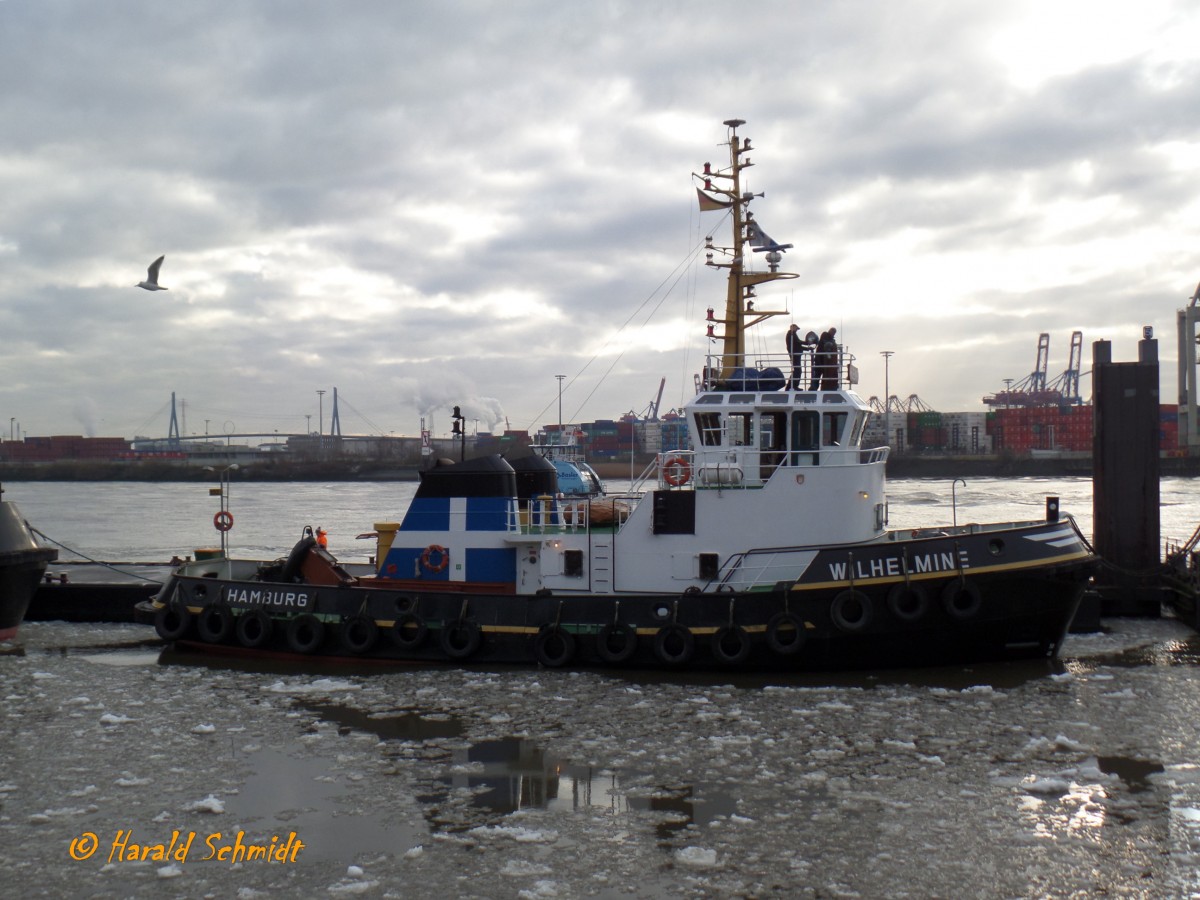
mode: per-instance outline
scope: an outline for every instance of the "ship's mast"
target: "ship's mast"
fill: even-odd
[[[721,369],[723,378],[731,375],[732,369],[745,366],[745,334],[750,327],[774,316],[786,314],[787,310],[762,310],[754,308],[755,285],[780,279],[795,278],[796,274],[776,271],[782,256],[778,249],[765,250],[769,271],[763,272],[750,271],[746,264],[746,253],[751,250],[748,230],[754,221],[748,205],[755,195],[742,192],[741,171],[753,165],[748,154],[751,149],[750,138],[739,139],[737,128],[746,123],[738,118],[723,122],[729,129],[730,168],[728,172],[714,172],[706,162],[703,175],[705,192],[726,196],[730,201],[718,205],[731,209],[733,244],[727,251],[730,262],[715,262],[709,252],[707,265],[729,269],[725,318],[709,320],[724,325]],[[721,179],[730,182],[729,188],[716,187],[711,179]]]

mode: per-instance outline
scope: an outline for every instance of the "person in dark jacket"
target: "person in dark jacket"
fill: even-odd
[[[802,339],[798,330],[798,325],[792,324],[786,333],[785,342],[792,366],[792,375],[786,386],[787,390],[802,390],[802,383],[804,363],[804,354],[812,350],[812,344],[808,337]],[[810,331],[809,337],[814,337]]]
[[[831,328],[820,336],[815,355],[813,377],[810,389],[817,390],[836,390],[838,386],[838,348],[836,340],[836,328]]]

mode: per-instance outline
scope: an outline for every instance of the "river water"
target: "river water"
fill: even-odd
[[[205,485],[193,483],[87,482],[11,482],[4,486],[4,499],[16,502],[28,521],[59,544],[62,560],[81,559],[63,548],[100,560],[164,561],[200,547],[220,546],[212,521],[221,501]],[[329,532],[330,550],[341,559],[364,562],[374,551],[374,540],[358,539],[378,522],[399,521],[415,490],[415,482],[357,482],[235,483],[230,484],[228,504],[235,521],[228,535],[230,554],[268,558],[287,552],[300,537],[304,526],[323,527]],[[890,527],[928,527],[939,524],[1040,519],[1044,514],[1046,496],[1059,496],[1063,513],[1074,515],[1085,535],[1092,535],[1092,483],[1088,478],[976,478],[965,480],[893,479],[888,486]],[[1200,479],[1163,479],[1161,493],[1162,539],[1183,542],[1200,524]],[[628,481],[609,481],[610,493],[628,489]]]
[[[93,897],[316,896],[545,898],[784,897],[1200,897],[1200,643],[1190,629],[1172,620],[1113,619],[1101,634],[1071,635],[1059,662],[829,676],[662,675],[634,672],[429,668],[371,671],[281,663],[248,665],[164,652],[148,626],[29,623],[0,659],[0,857],[11,896]],[[41,532],[95,559],[158,560],[214,544],[217,500],[196,484],[7,484],[4,490]],[[373,548],[355,536],[402,513],[411,484],[232,484],[232,551],[272,557],[292,546],[305,524],[325,526],[338,556],[364,560]],[[901,480],[890,483],[892,526],[1039,518],[1049,493],[1090,532],[1091,488],[1087,480],[975,479],[963,482]],[[1180,479],[1163,483],[1163,537],[1183,541],[1200,518],[1200,484]]]

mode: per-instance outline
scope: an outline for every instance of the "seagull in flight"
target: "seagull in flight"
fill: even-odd
[[[150,291],[167,290],[167,288],[158,284],[159,271],[166,256],[160,256],[149,266],[146,280],[139,282],[136,286]]]

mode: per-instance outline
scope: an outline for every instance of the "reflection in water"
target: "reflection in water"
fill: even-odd
[[[1098,767],[1101,772],[1118,777],[1126,786],[1130,793],[1139,793],[1152,789],[1150,777],[1164,772],[1164,767],[1160,762],[1113,756],[1102,756],[1097,758]]]
[[[1200,665],[1200,635],[1191,635],[1183,639],[1157,640],[1148,644],[1104,655],[1090,656],[1085,659],[1069,661],[1067,668],[1075,674],[1087,674],[1103,667],[1130,668],[1152,666],[1164,667]]]
[[[227,837],[231,843],[239,830],[245,829],[246,841],[268,844],[273,836],[285,842],[292,831],[305,845],[297,858],[301,861],[330,860],[348,865],[360,861],[369,854],[386,853],[398,856],[422,842],[425,832],[421,826],[385,820],[380,816],[347,805],[348,792],[329,760],[310,757],[295,757],[277,750],[263,749],[250,753],[242,762],[247,778],[243,787],[225,800],[227,817],[233,824]]]
[[[384,741],[408,741],[417,742],[434,739],[458,737],[464,733],[464,728],[459,718],[449,715],[423,715],[410,710],[403,710],[390,713],[369,713],[337,704],[308,702],[298,699],[295,705],[316,714],[320,719],[339,726],[339,732],[344,734],[351,730],[375,735]]]
[[[1177,863],[1173,874],[1179,883],[1171,885],[1177,889],[1176,896],[1197,897],[1200,893],[1200,868],[1195,864],[1200,857],[1200,765],[1187,763],[1170,766],[1167,783],[1172,792],[1169,814],[1170,832],[1167,850]]]
[[[1049,777],[1029,776],[1019,784],[1023,792],[1018,800],[1018,806],[1034,837],[1052,841],[1087,840],[1103,846],[1107,853],[1119,854],[1127,850],[1125,834],[1120,828],[1146,814],[1146,807],[1166,809],[1170,804],[1165,796],[1160,803],[1153,797],[1137,803],[1121,795],[1152,792],[1155,787],[1152,777],[1165,771],[1160,762],[1115,756],[1085,759],[1071,776]]]
[[[641,812],[653,814],[655,831],[664,841],[691,825],[702,825],[735,812],[737,803],[729,795],[708,785],[657,785],[646,782],[645,777],[553,758],[527,738],[506,737],[452,747],[441,756],[446,772],[435,780],[431,789],[416,798],[427,807],[427,818],[435,830],[455,833],[494,823],[513,813],[527,809],[585,812]],[[411,744],[460,737],[465,731],[460,719],[446,714],[423,714],[408,710],[386,715],[372,714],[335,704],[297,701],[297,705],[338,726],[341,734],[357,731],[372,734],[385,741]]]
[[[715,816],[732,814],[736,808],[733,799],[708,785],[641,785],[643,777],[585,765],[574,765],[547,755],[531,741],[519,738],[505,738],[478,742],[452,753],[450,772],[438,780],[437,789],[419,798],[439,810],[452,805],[453,798],[463,792],[470,796],[468,814],[460,821],[450,821],[435,814],[445,831],[465,830],[527,808],[574,811],[653,812],[656,831],[663,840],[692,825],[708,824]]]

